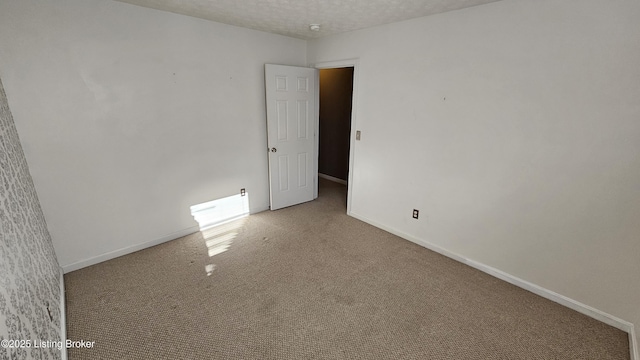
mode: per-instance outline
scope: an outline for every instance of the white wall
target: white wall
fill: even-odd
[[[308,42],[308,60],[311,64],[359,57],[359,76],[355,126],[362,131],[362,140],[356,143],[351,212],[355,215],[510,274],[640,326],[640,80],[640,2],[635,0],[547,0],[525,1],[511,0],[335,36]],[[410,218],[414,207],[422,211],[420,221]]]
[[[86,264],[81,261],[125,248],[176,236],[197,226],[189,211],[191,205],[235,194],[244,186],[250,195],[250,206],[254,211],[268,208],[268,189],[263,72],[264,63],[305,65],[306,45],[304,41],[105,0],[13,0],[0,2],[0,73],[61,265],[68,270]]]

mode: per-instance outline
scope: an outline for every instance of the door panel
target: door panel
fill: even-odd
[[[298,116],[298,139],[308,139],[308,131],[309,111],[308,113],[309,104],[307,100],[298,100],[297,114]]]
[[[307,164],[307,160],[308,154],[306,153],[300,153],[302,154],[298,154],[298,172],[299,170],[298,179],[298,186],[301,187],[306,187],[307,185],[307,178],[306,174]]]
[[[312,200],[315,194],[317,163],[315,136],[318,98],[318,69],[266,64],[265,69],[265,75],[269,164],[270,197],[271,209],[274,210]]]

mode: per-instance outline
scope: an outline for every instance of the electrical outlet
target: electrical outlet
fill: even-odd
[[[419,210],[415,209],[413,211],[413,217],[414,219],[418,219],[419,217]]]
[[[246,191],[243,187],[240,191],[240,195],[243,196],[245,196],[246,195]]]

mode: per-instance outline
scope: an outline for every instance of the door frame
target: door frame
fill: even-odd
[[[351,113],[351,131],[350,138],[349,161],[349,169],[347,185],[347,215],[351,215],[354,171],[354,166],[356,142],[356,136],[355,136],[358,126],[356,115],[359,71],[359,61],[358,57],[353,59],[349,59],[333,61],[321,62],[310,65],[312,67],[319,69],[330,69],[352,67],[354,68]],[[318,112],[316,126],[316,134],[319,134],[319,102],[316,108]],[[319,154],[319,136],[315,138],[316,144],[316,153]],[[320,86],[319,79],[318,81],[318,87]],[[317,198],[317,193],[315,195]]]

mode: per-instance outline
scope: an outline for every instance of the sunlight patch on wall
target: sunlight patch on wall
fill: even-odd
[[[198,223],[201,231],[238,219],[245,217],[249,215],[249,194],[247,193],[243,196],[239,194],[191,206],[191,214]]]

